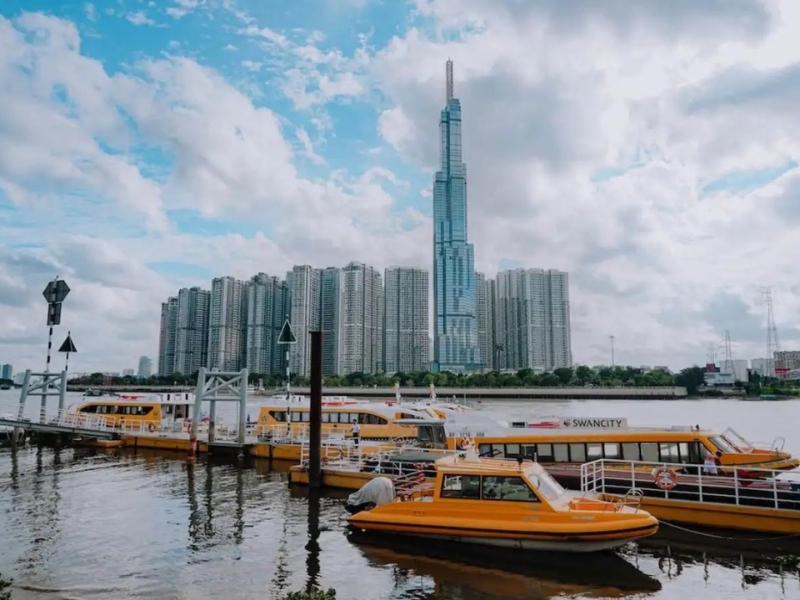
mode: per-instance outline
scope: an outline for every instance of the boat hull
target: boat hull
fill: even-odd
[[[657,531],[658,525],[619,531],[562,535],[536,534],[522,534],[518,532],[490,532],[454,530],[443,527],[424,528],[420,526],[405,526],[392,523],[364,522],[355,522],[351,521],[351,527],[358,530],[425,540],[444,541],[477,545],[525,550],[584,553],[608,550],[624,545],[631,541],[652,535]]]

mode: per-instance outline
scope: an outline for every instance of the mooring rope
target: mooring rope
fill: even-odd
[[[717,539],[731,541],[751,542],[770,541],[774,541],[793,538],[800,537],[800,534],[791,534],[783,536],[775,536],[763,538],[744,538],[718,535],[707,532],[699,531],[677,525],[663,520],[659,520],[659,523],[685,532],[701,536]]]

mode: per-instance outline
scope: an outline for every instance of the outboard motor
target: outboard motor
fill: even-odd
[[[386,477],[378,477],[369,481],[356,492],[349,495],[346,506],[346,510],[351,514],[355,514],[382,505],[387,504],[393,501],[395,497],[395,491],[393,481]]]

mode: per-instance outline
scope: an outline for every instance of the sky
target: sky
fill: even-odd
[[[573,360],[582,364],[610,363],[610,335],[614,335],[617,364],[684,366],[704,363],[712,348],[722,360],[725,331],[730,331],[734,359],[766,355],[765,287],[771,288],[782,349],[800,348],[800,112],[800,4],[794,0],[662,0],[650,2],[571,0],[113,0],[105,1],[4,0],[0,5],[0,362],[41,370],[47,343],[45,284],[58,275],[71,286],[53,344],[71,334],[79,352],[71,357],[70,371],[135,369],[139,355],[157,356],[160,303],[183,286],[209,286],[212,276],[282,275],[294,265],[342,266],[354,260],[377,266],[432,266],[431,189],[438,158],[438,118],[445,101],[444,61],[455,61],[455,94],[462,102],[470,239],[475,245],[476,267],[490,276],[507,267],[554,268],[570,272]]]

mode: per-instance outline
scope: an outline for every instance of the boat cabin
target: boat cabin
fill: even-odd
[[[165,422],[182,422],[191,418],[194,406],[194,395],[190,393],[167,393],[165,394],[127,394],[114,397],[104,397],[82,403],[69,410],[87,418],[97,416],[109,427],[119,427],[123,425],[127,428],[135,428],[138,424],[146,427],[151,424],[158,429]]]

